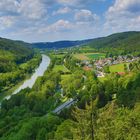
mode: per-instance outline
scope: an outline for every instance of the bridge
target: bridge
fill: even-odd
[[[76,102],[75,100],[71,98],[72,99],[70,99],[61,105],[59,106],[54,110],[52,112],[56,114],[59,114],[63,109],[68,108]]]

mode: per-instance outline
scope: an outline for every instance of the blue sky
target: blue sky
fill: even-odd
[[[135,30],[136,31],[140,31],[140,0],[0,0],[0,36],[2,37],[9,38],[17,40],[23,40],[29,42],[47,41],[68,40],[72,40],[92,38],[103,36],[118,32]]]

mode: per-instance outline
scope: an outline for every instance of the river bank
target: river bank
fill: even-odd
[[[35,71],[32,76],[28,79],[27,79],[23,82],[19,84],[18,83],[18,87],[17,85],[11,90],[12,92],[12,94],[8,93],[11,95],[8,95],[2,99],[10,99],[12,95],[16,94],[22,90],[23,89],[28,88],[26,87],[32,88],[34,84],[36,81],[36,80],[39,76],[43,76],[44,73],[47,69],[50,63],[50,58],[47,56],[43,54],[42,55],[42,60],[39,66]]]

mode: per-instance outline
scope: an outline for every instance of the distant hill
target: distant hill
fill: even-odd
[[[102,49],[108,48],[109,49],[114,48],[118,49],[122,49],[132,51],[140,51],[140,32],[132,31],[128,32],[125,32],[113,34],[106,37],[105,37],[94,39],[89,43],[86,44],[88,45],[95,48]]]
[[[58,49],[71,47],[80,45],[88,43],[93,39],[87,39],[89,40],[75,41],[63,41],[49,42],[43,42],[35,43],[31,44],[33,45],[33,47],[41,49]]]
[[[15,41],[3,38],[0,38],[0,73],[3,72],[10,71],[11,67],[12,67],[17,64],[20,63],[24,62],[28,59],[31,58],[34,52],[33,50],[30,46],[30,44],[20,41]]]
[[[58,49],[71,47],[78,46],[82,46],[87,45],[91,47],[93,47],[99,49],[104,49],[109,48],[107,49],[113,48],[127,50],[132,51],[139,50],[140,52],[140,32],[138,31],[131,31],[129,32],[125,32],[113,34],[106,37],[102,37],[93,39],[90,39],[78,41],[65,41],[49,42],[45,42],[33,43],[32,46],[36,48],[43,49]]]
[[[3,51],[9,53],[7,54],[12,53],[10,54],[14,56],[17,61],[20,59],[22,59],[28,57],[33,53],[33,49],[32,49],[30,44],[28,43],[27,43],[20,41],[16,41],[8,39],[2,38],[0,38],[0,51]]]

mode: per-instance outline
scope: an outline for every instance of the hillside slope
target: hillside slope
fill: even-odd
[[[15,64],[21,63],[26,61],[27,60],[32,57],[33,53],[33,49],[31,49],[30,45],[26,43],[18,41],[9,40],[9,39],[0,38],[0,73],[10,71],[10,70],[13,66]]]
[[[88,43],[92,40],[90,39],[86,40],[76,41],[63,41],[49,42],[43,42],[35,43],[31,44],[33,45],[33,47],[41,49],[58,49],[71,47],[84,44],[87,43]]]
[[[132,31],[133,32],[126,32],[113,34],[109,36],[100,38],[94,39],[89,43],[87,44],[91,47],[97,48],[100,49],[113,49],[113,48],[117,49],[121,49],[127,51],[140,51],[140,32],[136,32]]]
[[[101,49],[115,49],[119,50],[117,49],[129,52],[136,51],[140,51],[140,32],[132,31],[128,31],[130,32],[125,32],[113,34],[106,37],[104,37],[92,39],[77,41],[65,41],[49,42],[45,42],[33,43],[32,46],[36,48],[43,49],[58,49],[71,47],[78,46],[83,46],[87,45],[94,48]]]

